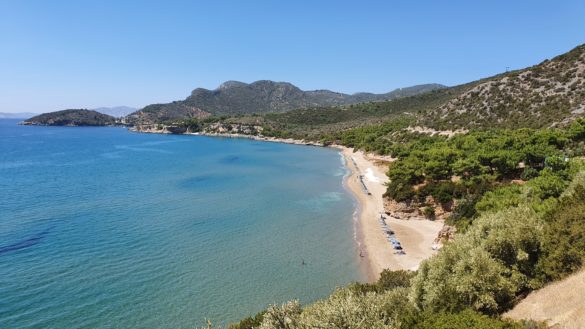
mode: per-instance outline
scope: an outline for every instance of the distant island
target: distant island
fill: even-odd
[[[114,117],[91,110],[83,109],[68,109],[60,111],[41,114],[21,122],[22,125],[56,126],[109,126],[116,125],[118,121]]]
[[[4,112],[0,112],[0,119],[23,119],[32,117],[38,114],[38,113],[27,112],[11,113]]]
[[[91,110],[104,114],[112,116],[116,118],[121,118],[126,116],[138,110],[139,109],[127,106],[116,106],[114,107],[102,107],[90,109]]]

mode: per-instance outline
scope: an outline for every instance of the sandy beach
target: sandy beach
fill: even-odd
[[[386,189],[385,184],[388,180],[383,168],[378,167],[367,155],[360,151],[354,153],[352,149],[344,147],[338,147],[344,156],[347,168],[351,170],[346,182],[348,188],[355,196],[359,204],[359,211],[357,227],[359,246],[369,282],[376,280],[383,269],[400,270],[413,270],[417,269],[421,261],[437,252],[431,249],[432,244],[443,225],[443,221],[430,221],[425,219],[415,220],[402,220],[385,215],[387,225],[395,232],[396,238],[404,248],[405,254],[401,255],[395,254],[391,244],[387,239],[379,223],[380,214],[383,210],[383,195]],[[360,180],[360,175],[365,186],[370,194],[365,191]]]

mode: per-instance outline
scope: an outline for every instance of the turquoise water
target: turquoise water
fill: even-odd
[[[0,328],[191,328],[203,324],[206,318],[223,324],[256,313],[271,303],[278,303],[295,298],[308,302],[326,296],[336,287],[361,278],[353,235],[352,218],[354,203],[341,184],[345,171],[339,154],[335,150],[237,139],[129,133],[123,128],[19,127],[14,120],[0,120]]]

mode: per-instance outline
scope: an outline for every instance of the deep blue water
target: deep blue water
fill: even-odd
[[[339,154],[335,150],[237,139],[131,133],[121,128],[93,128],[16,126],[16,120],[0,120],[0,328],[191,328],[203,324],[206,317],[222,324],[256,313],[271,303],[279,303],[295,298],[308,302],[326,296],[336,287],[361,278],[353,235],[353,200],[341,184],[345,171]]]

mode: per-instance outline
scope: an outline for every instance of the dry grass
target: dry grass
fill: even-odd
[[[585,269],[576,273],[561,281],[553,283],[539,290],[532,293],[512,310],[503,315],[506,317],[519,320],[522,319],[530,319],[538,321],[546,321],[549,326],[560,329],[570,329],[585,328]]]

